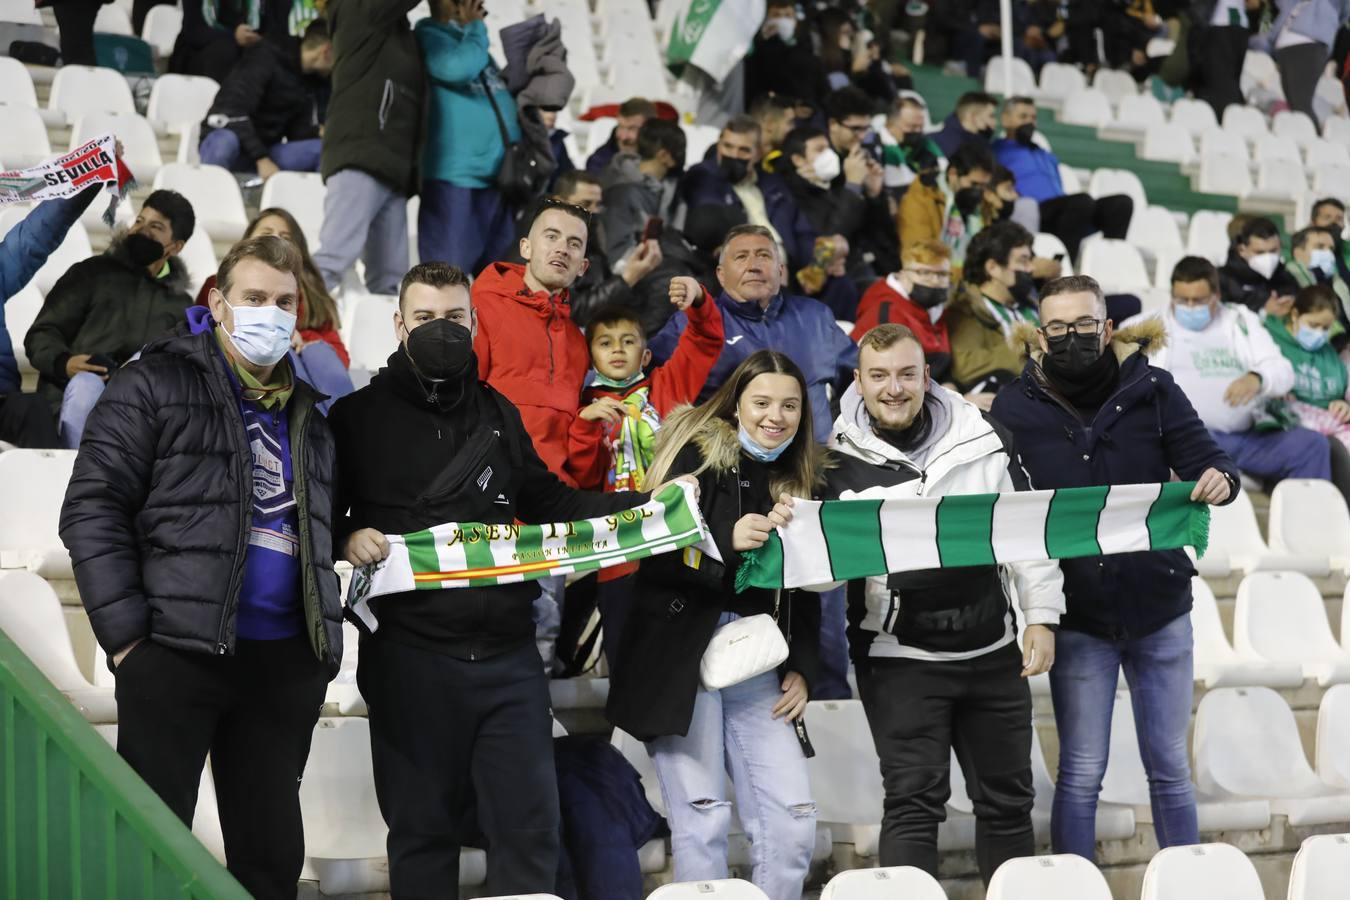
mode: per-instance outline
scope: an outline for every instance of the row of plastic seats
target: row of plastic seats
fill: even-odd
[[[1088,89],[1088,82],[1082,71],[1074,66],[1058,63],[1049,63],[1042,67],[1039,86],[1030,64],[1020,58],[1011,59],[1012,90],[1014,94],[1034,96],[1040,99],[1054,101],[1065,99],[1076,91]],[[1103,68],[1095,73],[1091,87],[1100,91],[1113,102],[1139,93],[1139,86],[1128,72]],[[1004,57],[997,55],[988,62],[984,76],[984,90],[991,93],[1004,93]]]
[[[1314,193],[1332,195],[1344,192],[1350,179],[1350,164],[1340,163],[1320,164],[1309,174],[1299,162],[1276,159],[1263,160],[1257,164],[1257,177],[1253,181],[1250,168],[1244,157],[1226,153],[1210,153],[1202,156],[1195,185],[1199,192],[1247,198],[1259,196],[1282,200],[1299,199],[1310,190]]]
[[[113,68],[68,65],[56,70],[43,120],[54,125],[77,121],[81,116],[92,113],[136,114],[136,107],[125,77]],[[147,106],[147,118],[161,130],[177,132],[205,118],[219,85],[210,78],[166,73],[155,79]],[[7,107],[38,108],[36,92],[30,73],[22,63],[10,57],[0,57],[0,95]],[[153,7],[152,12],[169,9],[174,7]]]
[[[1210,550],[1196,565],[1200,574],[1209,577],[1225,577],[1236,571],[1291,570],[1315,577],[1325,576],[1334,571],[1350,574],[1350,513],[1342,496],[1330,482],[1314,479],[1286,479],[1277,484],[1271,494],[1268,525],[1269,542],[1262,536],[1250,498],[1242,490],[1232,503],[1211,509]]]

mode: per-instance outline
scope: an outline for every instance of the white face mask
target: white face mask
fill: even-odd
[[[232,306],[227,303],[233,313],[234,327],[229,333],[230,340],[243,357],[256,366],[269,366],[276,364],[289,350],[297,319],[295,315],[276,306]]]
[[[790,41],[793,37],[795,33],[796,21],[795,17],[775,17],[769,21],[776,31],[779,37],[784,41]]]
[[[1249,267],[1265,279],[1269,280],[1280,264],[1280,255],[1273,251],[1255,255],[1248,260]]]
[[[1335,256],[1331,249],[1320,248],[1311,251],[1310,256],[1309,268],[1321,271],[1325,276],[1330,277],[1335,276]]]
[[[812,164],[813,173],[820,180],[827,183],[832,182],[841,172],[841,160],[836,151],[831,148],[827,148],[816,156]]]

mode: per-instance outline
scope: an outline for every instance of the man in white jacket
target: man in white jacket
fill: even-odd
[[[1303,478],[1330,479],[1330,446],[1325,437],[1302,427],[1283,428],[1267,407],[1269,401],[1282,399],[1294,386],[1294,373],[1291,363],[1283,356],[1256,313],[1240,305],[1220,303],[1218,272],[1210,261],[1197,257],[1185,257],[1176,264],[1171,278],[1173,300],[1164,310],[1126,321],[1127,328],[1149,317],[1159,318],[1166,332],[1166,344],[1151,356],[1152,365],[1169,371],[1188,397],[1218,446],[1245,472],[1264,479]]]
[[[1030,692],[1025,679],[1052,667],[1056,626],[1064,609],[1063,580],[1057,561],[925,570],[849,582],[849,637],[860,693],[881,762],[885,794],[879,853],[881,866],[913,865],[936,875],[938,828],[949,793],[950,757],[955,748],[977,816],[976,856],[985,883],[1005,859],[1033,855]],[[862,336],[854,383],[845,392],[830,443],[840,463],[829,474],[829,495],[841,499],[887,499],[1001,492],[1030,489],[1007,434],[968,400],[932,381],[922,347],[908,327],[883,323]],[[1011,589],[1014,585],[1027,624],[1019,652]]]

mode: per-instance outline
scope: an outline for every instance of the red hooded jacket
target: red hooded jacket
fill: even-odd
[[[906,326],[913,332],[923,348],[934,379],[940,382],[949,378],[951,351],[945,308],[935,323],[928,311],[903,294],[893,276],[887,276],[873,283],[862,296],[857,309],[852,337],[856,343],[873,327],[880,324],[893,323]]]
[[[474,344],[481,378],[511,401],[517,408],[538,454],[549,470],[573,488],[577,484],[566,470],[569,429],[576,414],[590,359],[584,335],[571,319],[567,290],[552,297],[545,291],[531,292],[524,282],[524,265],[498,262],[487,267],[473,284],[472,293],[478,328]]]

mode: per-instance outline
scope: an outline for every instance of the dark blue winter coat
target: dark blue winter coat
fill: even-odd
[[[785,245],[789,260],[789,269],[793,271],[809,264],[813,258],[816,231],[805,214],[801,211],[783,179],[779,175],[758,171],[756,175],[757,185],[764,197],[767,217]],[[717,157],[715,153],[689,169],[680,185],[680,197],[690,210],[703,206],[733,207],[744,212],[743,205],[729,181],[719,169]]]
[[[1028,361],[1020,377],[1000,391],[990,412],[997,421],[1012,431],[1020,460],[1036,489],[1168,482],[1173,471],[1183,480],[1195,480],[1210,466],[1227,474],[1235,487],[1240,473],[1230,459],[1217,447],[1187,397],[1168,372],[1148,365],[1139,342],[1157,338],[1132,329],[1116,335],[1112,347],[1121,360],[1119,386],[1088,423],[1049,386],[1037,361]],[[1196,571],[1183,550],[1166,550],[1061,560],[1068,613],[1061,618],[1060,626],[1108,639],[1139,638],[1154,632],[1192,608],[1191,580]]]

